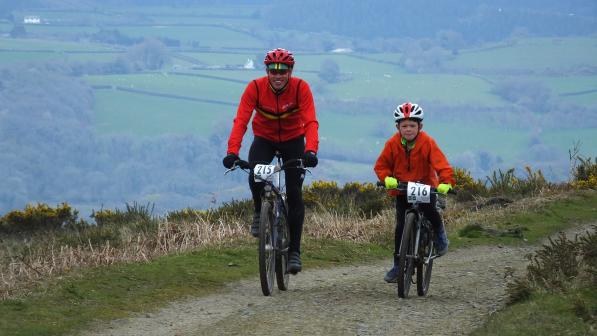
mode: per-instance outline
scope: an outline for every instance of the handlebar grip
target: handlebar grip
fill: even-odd
[[[385,187],[385,183],[380,181],[377,181],[376,185],[379,187]]]
[[[241,168],[242,169],[249,169],[250,167],[250,163],[244,160],[240,159],[235,162],[235,165]]]

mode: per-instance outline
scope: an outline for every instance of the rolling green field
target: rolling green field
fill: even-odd
[[[504,70],[527,70],[538,71],[552,69],[571,69],[583,65],[589,65],[594,66],[597,53],[597,43],[595,38],[573,37],[575,38],[524,38],[514,40],[510,43],[502,43],[498,45],[483,48],[467,50],[461,50],[460,54],[452,60],[447,62],[447,66],[452,69],[489,71]]]
[[[115,90],[95,90],[96,102],[94,108],[103,112],[96,115],[95,124],[98,132],[106,134],[130,134],[134,136],[157,136],[165,134],[193,134],[197,135],[208,134],[212,131],[215,123],[222,119],[229,119],[235,111],[234,107],[190,101],[143,95]]]
[[[120,75],[104,76],[91,76],[87,77],[88,83],[96,85],[111,85],[170,94],[190,97],[210,99],[225,101],[236,104],[245,86],[244,84],[227,81],[208,79],[208,78],[173,75],[165,73],[148,73],[146,74]]]
[[[215,122],[232,121],[240,95],[249,81],[264,74],[260,54],[272,46],[246,33],[261,23],[256,7],[219,5],[187,8],[164,7],[122,8],[98,11],[68,12],[33,11],[51,24],[26,26],[27,31],[39,37],[66,34],[93,33],[99,30],[97,23],[107,24],[106,29],[116,29],[129,37],[165,37],[182,41],[182,49],[171,48],[172,61],[159,72],[84,77],[89,84],[107,86],[113,89],[95,89],[96,128],[102,134],[127,133],[142,136],[152,136],[167,133],[209,135]],[[579,73],[571,70],[597,67],[597,41],[592,37],[546,38],[520,38],[459,51],[445,61],[443,73],[408,73],[400,65],[402,53],[308,53],[296,51],[297,63],[294,74],[309,81],[317,102],[340,100],[354,103],[364,99],[396,101],[404,100],[430,102],[441,105],[486,108],[504,107],[504,113],[508,113],[512,104],[491,92],[503,80],[522,80],[536,83],[550,90],[552,99],[593,108],[597,107],[597,77],[589,72]],[[441,123],[430,120],[424,126],[442,145],[449,157],[468,151],[487,151],[507,161],[523,157],[531,139],[530,129],[505,130],[489,121],[482,123]],[[378,152],[392,130],[384,131],[384,124],[394,106],[387,106],[387,112],[355,114],[348,115],[328,104],[318,110],[322,143],[344,148],[357,148],[372,153]],[[20,39],[0,38],[0,62],[8,63],[26,60],[46,60],[50,59],[111,61],[127,49],[101,44],[70,42],[47,39]],[[544,130],[538,135],[539,139],[564,153],[579,139],[591,157],[597,147],[597,132],[590,128],[575,131],[555,129]],[[334,60],[342,74],[339,82],[327,83],[318,77],[323,61]],[[279,36],[301,41],[310,38],[306,33],[280,31]],[[255,70],[239,70],[249,59],[254,59]],[[190,42],[213,51],[189,51]],[[319,32],[327,39],[341,44],[342,38]],[[125,92],[116,88],[148,91],[144,93]],[[134,16],[135,24],[127,23],[127,18]],[[2,23],[0,29],[11,29],[10,25]],[[245,48],[240,51],[226,48]]]

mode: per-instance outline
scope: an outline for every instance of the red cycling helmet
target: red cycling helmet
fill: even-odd
[[[422,108],[417,104],[408,102],[397,106],[394,112],[394,117],[396,124],[403,120],[408,119],[413,119],[419,122],[422,122],[424,118],[424,113]]]
[[[287,50],[281,48],[277,48],[268,52],[265,57],[264,62],[266,66],[272,63],[280,63],[285,64],[292,68],[294,65],[295,61],[292,53]]]

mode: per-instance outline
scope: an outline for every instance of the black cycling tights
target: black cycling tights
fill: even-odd
[[[285,171],[285,178],[288,207],[288,219],[290,239],[289,246],[289,252],[300,252],[300,246],[304,217],[304,205],[302,195],[302,188],[305,172],[303,169],[289,169]],[[257,164],[267,164],[271,163],[275,155],[277,149],[281,154],[283,161],[301,158],[304,153],[305,145],[303,136],[284,142],[275,142],[256,136],[250,148],[248,158],[252,168]],[[259,183],[254,181],[252,172],[249,176],[249,183],[253,199],[256,213],[261,210],[261,192],[265,183]]]

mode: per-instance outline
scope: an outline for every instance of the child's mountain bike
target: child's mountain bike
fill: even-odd
[[[413,277],[416,269],[416,278],[417,294],[420,296],[426,296],[429,288],[433,265],[433,260],[440,256],[436,252],[435,244],[433,239],[435,233],[431,224],[419,207],[421,203],[431,203],[430,196],[438,193],[436,189],[428,185],[412,182],[399,182],[396,190],[407,195],[407,200],[410,206],[405,213],[404,226],[398,256],[398,269],[397,278],[398,296],[402,298],[408,297],[411,284],[414,284]],[[378,186],[385,186],[383,182],[378,182]],[[456,193],[451,190],[450,193]]]
[[[285,189],[285,185],[281,183],[284,179],[283,172],[287,169],[305,169],[302,159],[292,159],[283,163],[280,153],[276,151],[276,164],[256,164],[253,170],[253,175],[256,182],[261,182],[265,183],[261,198],[261,204],[259,234],[259,270],[262,293],[266,296],[272,296],[275,276],[278,288],[284,291],[288,289],[289,279],[289,274],[287,270],[289,241],[288,212]],[[225,174],[239,168],[251,174],[249,163],[243,160],[239,160]]]

